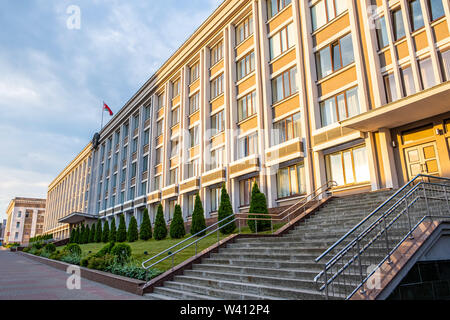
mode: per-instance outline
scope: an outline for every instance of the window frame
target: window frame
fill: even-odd
[[[345,35],[325,46],[319,50],[315,54],[316,62],[317,76],[319,81],[330,76],[335,73],[349,66],[355,62],[354,52],[353,39],[351,39],[352,47],[352,53],[353,57],[351,62],[345,65],[343,64],[342,45],[342,40],[348,36],[352,37],[351,32]],[[322,76],[323,72],[321,66],[320,53],[325,51],[323,50],[329,50],[331,61],[330,60],[331,68],[331,73],[326,75]],[[332,50],[336,47],[340,48],[338,49],[339,54],[339,68],[335,68],[336,59],[335,54],[335,50]],[[320,69],[320,74],[318,73]]]
[[[349,92],[355,89],[356,89],[356,93],[358,98],[358,104],[359,102],[359,92],[358,87],[357,85],[349,88],[329,98],[319,102],[319,107],[320,111],[321,121],[322,128],[326,127],[333,124],[333,123],[326,125],[324,125],[323,120],[323,107],[327,101],[333,100],[334,101],[334,105],[336,117],[336,122],[334,122],[334,123],[345,120],[350,118],[349,112],[348,97],[347,98],[348,92]],[[341,119],[339,110],[338,97],[341,97],[339,96],[344,96],[345,107],[345,111],[346,117],[342,119]],[[360,112],[361,114],[361,109]]]
[[[256,108],[255,104],[256,100],[256,91],[254,91],[249,93],[243,97],[239,99],[238,100],[237,104],[238,110],[238,123],[242,122],[256,114]],[[244,113],[240,110],[242,105],[241,102],[245,100],[246,102],[246,116],[244,116]],[[251,108],[253,111],[251,114],[248,112],[249,108],[249,101],[251,104]],[[241,119],[241,115],[242,113],[242,117]]]
[[[220,96],[224,93],[224,87],[223,83],[224,79],[224,75],[223,73],[215,77],[211,82],[211,100],[213,100]]]
[[[223,40],[220,40],[219,42],[212,47],[211,46],[210,52],[211,56],[210,63],[211,67],[217,64],[222,60],[223,60]]]
[[[298,71],[296,66],[293,67],[285,71],[276,77],[272,79],[271,83],[272,87],[272,105],[278,104],[278,103],[291,97],[298,93],[299,89],[298,87],[298,83],[295,84],[296,90],[297,91],[293,91],[293,86],[291,81],[293,76],[292,72],[295,70],[295,80],[297,80],[298,76]],[[283,97],[279,100],[275,101],[274,98],[274,81],[275,81],[281,77],[282,79],[282,89]],[[285,85],[285,81],[284,81],[286,73],[287,74],[289,74],[289,95],[285,95],[286,90]]]
[[[247,17],[242,21],[235,27],[235,32],[236,46],[238,46],[248,39],[249,38],[254,34],[254,29],[253,25],[254,21],[253,20],[253,15],[251,15]],[[240,35],[240,31],[242,27],[243,33],[243,37],[241,40]]]
[[[236,69],[237,81],[239,81],[243,79],[255,71],[256,67],[255,59],[255,55],[254,51],[251,51],[239,60],[236,64]],[[241,74],[242,68],[242,64],[244,67],[244,72],[245,73]]]

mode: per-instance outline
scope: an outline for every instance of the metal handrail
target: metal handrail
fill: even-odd
[[[218,243],[219,241],[219,231],[223,228],[234,222],[242,220],[255,220],[255,218],[249,218],[235,217],[241,213],[237,213],[232,219],[232,216],[227,217],[207,227],[201,231],[178,243],[165,250],[145,261],[141,264],[144,269],[148,270],[154,266],[172,257],[172,268],[173,266],[173,257],[178,253],[195,244],[196,246],[196,256],[197,252],[198,242],[214,233],[218,233]],[[272,216],[280,216],[297,207],[294,211],[288,214],[283,220],[296,212],[302,208],[306,210],[306,206],[312,201],[316,199],[338,184],[334,181],[329,181],[320,187],[277,215],[269,215],[271,218],[263,220],[278,220],[272,218]],[[174,252],[170,251],[196,237],[198,238]],[[148,266],[145,265],[164,255],[166,256]],[[218,225],[219,226],[209,233],[205,232]],[[263,215],[267,216],[268,214],[251,213],[250,215]],[[221,224],[228,220],[231,220],[222,225]],[[199,238],[197,237],[205,233],[207,233]],[[298,206],[303,202],[304,202],[299,208]],[[310,197],[313,197],[309,200],[306,200]],[[240,223],[239,225],[239,233],[240,231]],[[261,218],[256,220],[262,220]]]
[[[384,211],[382,215],[368,226],[335,255],[325,263],[324,270],[319,273],[313,280],[317,283],[321,277],[325,276],[324,285],[319,288],[320,292],[326,289],[326,294],[328,299],[328,286],[352,264],[358,259],[361,269],[361,255],[376,241],[385,233],[387,245],[388,238],[387,233],[391,226],[406,212],[409,222],[410,231],[408,235],[418,226],[412,228],[409,214],[409,210],[416,201],[424,195],[419,194],[413,201],[408,202],[408,198],[420,190],[424,192],[426,204],[428,205],[428,199],[426,194],[425,185],[440,186],[444,187],[445,199],[448,207],[449,203],[447,192],[448,185],[436,183],[424,183],[424,178],[433,179],[437,179],[441,181],[450,181],[450,179],[446,178],[427,175],[418,175],[385,201],[363,220],[316,259],[316,263],[319,261],[349,237],[357,231],[360,227],[377,213],[385,206],[403,192],[408,187],[414,184],[419,178],[423,179],[411,189],[401,196],[394,204]],[[357,253],[349,260],[328,280],[326,272],[339,262],[350,250],[355,248],[357,245]],[[362,248],[360,248],[360,242],[382,222],[385,223],[384,228],[371,240]],[[406,203],[406,208],[402,209],[400,212],[388,225],[386,220],[402,203]],[[361,282],[352,294],[356,292],[374,272],[371,272],[367,277],[363,279],[362,270],[360,270],[361,276]],[[386,261],[399,245],[398,243],[395,248],[391,250],[383,261]],[[439,198],[436,200],[445,200]],[[450,205],[448,209],[450,211]]]

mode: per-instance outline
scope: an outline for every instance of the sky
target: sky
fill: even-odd
[[[152,75],[218,6],[223,0],[121,0],[2,0],[0,4],[0,219],[6,218],[5,212],[11,199],[21,197],[45,198],[50,183],[90,141],[94,133],[100,129],[102,106],[104,100],[116,113]]]

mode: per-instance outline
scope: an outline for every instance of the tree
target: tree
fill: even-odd
[[[232,208],[230,198],[228,194],[224,183],[221,192],[221,199],[218,212],[218,220],[223,222],[219,223],[219,227],[223,227],[220,230],[222,234],[229,234],[233,233],[236,228],[235,222],[233,221],[234,217],[233,209]],[[229,219],[226,218],[229,217]]]
[[[86,226],[83,239],[83,243],[87,244],[88,242],[89,244],[90,231],[91,233],[89,225],[86,225]]]
[[[163,208],[161,204],[158,207],[155,221],[154,230],[154,236],[155,240],[162,240],[166,238],[167,236],[167,228],[163,213]]]
[[[271,224],[270,220],[252,220],[252,218],[257,219],[270,219],[270,216],[266,215],[253,215],[250,213],[264,214],[268,214],[267,202],[264,194],[260,192],[259,188],[256,182],[255,182],[252,189],[251,199],[250,204],[248,225],[251,231],[254,232],[259,231],[257,232],[264,231],[270,229]]]
[[[202,233],[197,236],[203,236],[207,232],[203,230],[206,228],[206,224],[204,215],[204,211],[201,200],[199,194],[197,194],[195,198],[194,210],[193,212],[192,219],[192,223],[190,232],[193,236],[194,235],[202,231],[204,231]]]
[[[95,222],[91,227],[89,238],[89,243],[94,243],[95,241],[96,231],[96,227]]]
[[[74,231],[73,243],[76,244],[80,243],[79,242],[79,227],[77,227]]]
[[[108,243],[109,241],[109,232],[110,234],[109,228],[109,224],[107,220],[105,220],[103,228],[102,237],[102,242],[104,243]]]
[[[184,237],[186,233],[185,229],[184,220],[183,220],[181,207],[177,204],[176,206],[175,204],[174,215],[172,221],[170,225],[170,237],[173,239],[180,239]]]
[[[134,242],[138,240],[138,230],[137,221],[133,214],[130,220],[130,221],[127,234],[127,238],[128,242]]]
[[[95,242],[98,243],[102,242],[102,225],[100,219],[97,224],[96,235]]]
[[[75,228],[74,230],[74,228],[70,230],[69,244],[74,243]]]
[[[115,218],[113,218],[111,222],[111,225],[109,235],[109,241],[112,242],[116,242],[117,236],[116,226],[115,222]]]
[[[84,244],[85,242],[84,243],[85,235],[85,228],[84,224],[82,224],[79,235],[79,239],[78,243],[80,244]]]
[[[146,208],[143,213],[143,219],[141,224],[139,238],[142,240],[146,241],[152,238],[152,231],[151,224],[149,216],[148,211]]]
[[[119,226],[117,232],[117,242],[125,242],[127,237],[126,226],[124,215],[120,215],[120,219]]]

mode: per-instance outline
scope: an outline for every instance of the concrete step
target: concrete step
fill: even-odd
[[[208,295],[204,295],[189,291],[181,291],[177,290],[167,287],[157,287],[152,294],[145,295],[150,298],[157,298],[154,300],[162,300],[164,299],[157,299],[160,297],[166,297],[164,300],[219,300],[216,298]]]
[[[319,272],[323,269],[323,266],[314,262],[308,261],[287,261],[265,260],[256,260],[248,259],[236,260],[232,260],[221,258],[207,258],[202,260],[203,263],[210,264],[225,266],[251,267],[267,268],[284,269],[298,269],[305,270],[303,269],[311,270]]]

